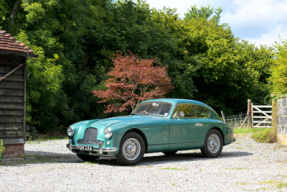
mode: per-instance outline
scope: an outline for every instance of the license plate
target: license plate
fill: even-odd
[[[77,145],[77,150],[88,151],[92,151],[92,146],[89,146]]]

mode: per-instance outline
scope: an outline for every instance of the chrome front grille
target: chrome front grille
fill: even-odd
[[[87,128],[84,135],[84,138],[77,141],[78,144],[86,144],[95,145],[99,145],[99,141],[97,140],[97,136],[98,130],[95,128]]]

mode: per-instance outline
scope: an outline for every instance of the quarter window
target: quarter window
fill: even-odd
[[[183,118],[187,119],[192,118],[196,118],[196,114],[195,112],[194,105],[190,104],[178,104],[175,109],[172,117],[175,118]]]
[[[195,105],[195,107],[194,105],[195,109],[197,117],[198,118],[209,118],[209,110],[206,109],[206,108],[199,106]]]

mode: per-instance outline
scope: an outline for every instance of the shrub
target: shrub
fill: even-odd
[[[272,127],[274,128],[263,130],[265,131],[259,131],[259,132],[257,131],[252,133],[252,138],[256,141],[260,143],[276,143],[277,141],[277,128],[276,128]]]
[[[4,153],[5,147],[2,140],[0,140],[0,160],[4,157]]]

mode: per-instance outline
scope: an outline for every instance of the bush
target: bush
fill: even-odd
[[[252,133],[252,138],[256,141],[260,143],[276,143],[277,141],[277,129],[275,128],[270,128],[272,129],[267,129],[263,131],[257,131]]]
[[[2,140],[0,140],[0,160],[4,157],[4,153],[5,147]]]

